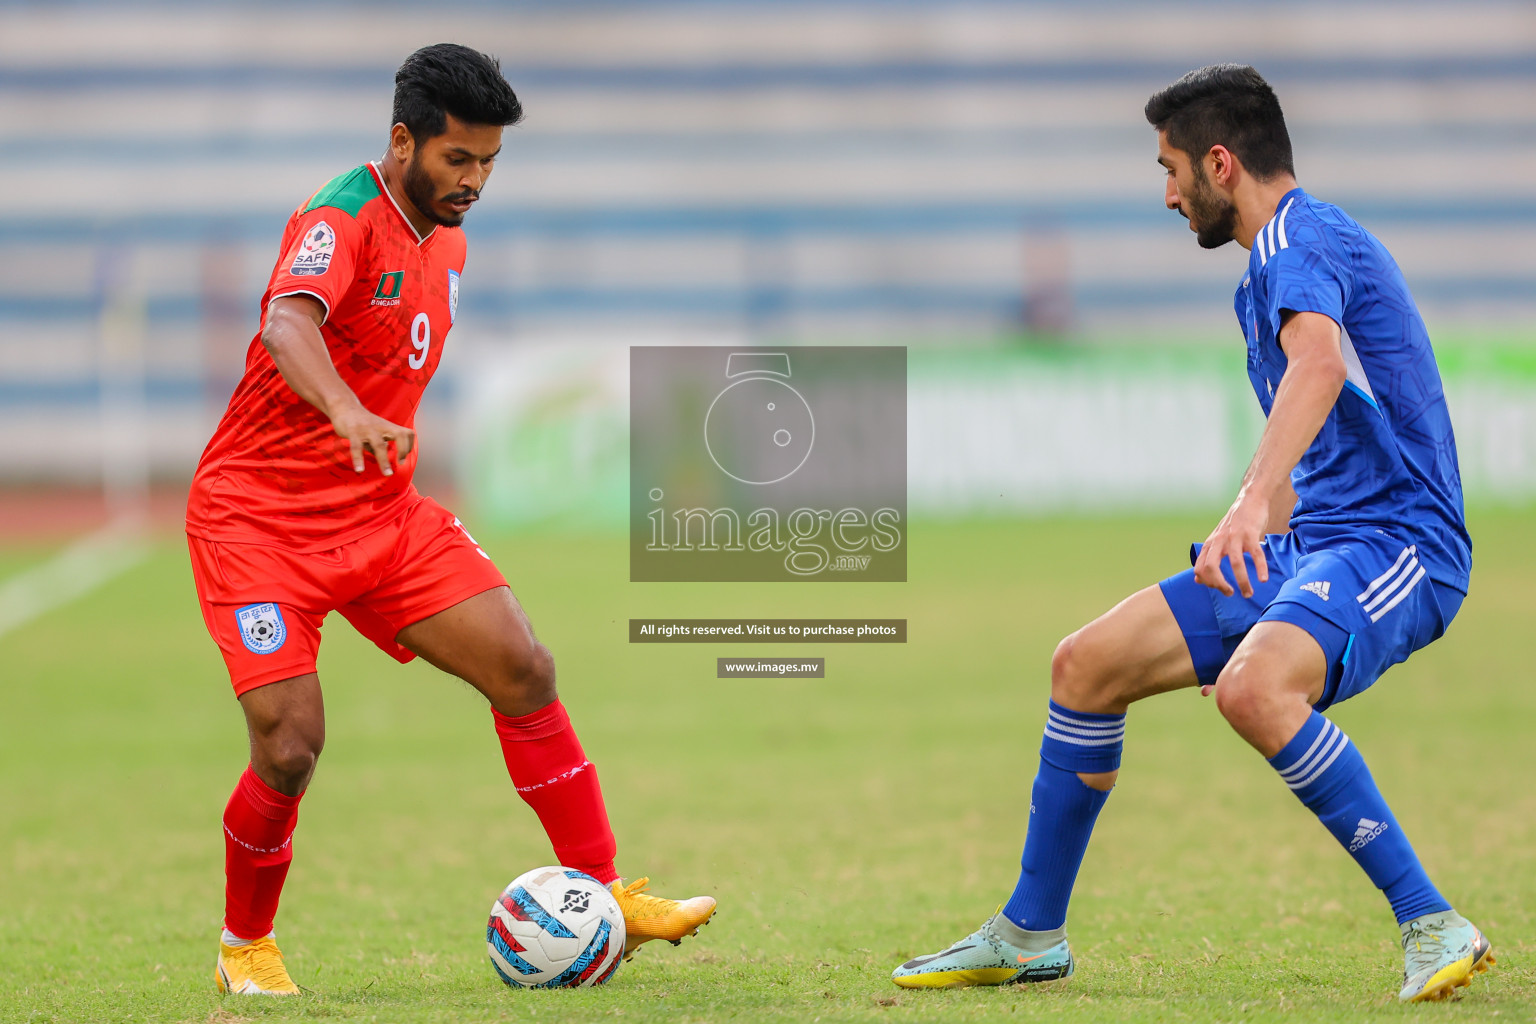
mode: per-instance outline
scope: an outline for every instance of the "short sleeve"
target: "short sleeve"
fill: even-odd
[[[1276,338],[1280,335],[1283,311],[1314,312],[1326,315],[1342,326],[1344,318],[1344,307],[1351,289],[1351,282],[1325,254],[1315,249],[1294,245],[1277,252],[1269,258],[1263,269],[1267,286],[1267,305],[1264,311]]]
[[[327,320],[354,279],[363,241],[363,229],[351,215],[334,207],[323,206],[304,212],[290,236],[291,240],[275,267],[269,290],[272,299],[294,294],[308,294],[320,300],[325,307]]]

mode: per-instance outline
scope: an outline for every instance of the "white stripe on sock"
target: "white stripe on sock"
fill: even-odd
[[[1318,749],[1331,735],[1331,731],[1335,728],[1331,722],[1325,719],[1325,724],[1306,751],[1301,755],[1286,768],[1277,769],[1283,778],[1299,772],[1302,766],[1311,759],[1313,755]]]
[[[1065,725],[1071,725],[1089,728],[1119,728],[1124,726],[1126,720],[1124,715],[1118,716],[1109,721],[1100,721],[1080,718],[1050,709],[1047,716]]]
[[[1293,790],[1298,790],[1312,783],[1323,774],[1351,743],[1348,736],[1339,731],[1338,735],[1342,740],[1334,745],[1332,753],[1308,776],[1290,785]]]
[[[1074,745],[1089,746],[1100,746],[1123,742],[1123,734],[1097,739],[1083,739],[1054,731],[1052,726],[1048,725],[1043,732],[1046,737]]]
[[[1316,764],[1332,756],[1339,746],[1339,738],[1344,735],[1337,727],[1330,722],[1328,730],[1328,736],[1313,758],[1307,761],[1299,763],[1281,774],[1283,779],[1293,788],[1299,784],[1296,780],[1312,770]]]
[[[1047,725],[1063,731],[1086,736],[1103,736],[1115,733],[1123,734],[1125,728],[1123,723],[1102,727],[1079,727],[1075,725],[1065,723],[1053,717],[1049,719]]]

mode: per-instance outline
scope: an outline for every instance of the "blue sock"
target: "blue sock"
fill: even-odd
[[[1449,910],[1450,906],[1430,882],[1410,844],[1377,787],[1361,755],[1345,733],[1315,710],[1302,728],[1270,762],[1304,805],[1314,812],[1331,834],[1347,849],[1375,885],[1384,891],[1400,924],[1427,913]]]
[[[1064,927],[1068,903],[1095,821],[1109,794],[1085,785],[1076,774],[1109,772],[1119,769],[1126,716],[1069,711],[1051,700],[1041,750],[1041,763],[1032,788],[1029,823],[1017,886],[1001,913],[1019,927],[1033,931],[1048,931]]]

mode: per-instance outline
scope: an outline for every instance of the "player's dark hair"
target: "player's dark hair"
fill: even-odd
[[[1271,87],[1252,66],[1227,63],[1207,66],[1189,72],[1151,97],[1145,107],[1145,117],[1157,130],[1166,132],[1168,144],[1188,154],[1197,164],[1214,145],[1223,145],[1239,159],[1246,170],[1262,181],[1281,173],[1294,174],[1292,148],[1280,105]]]
[[[447,131],[447,114],[469,124],[510,126],[522,118],[522,105],[500,71],[499,61],[468,47],[451,43],[440,43],[421,48],[409,56],[396,72],[392,124],[405,124],[418,145]]]

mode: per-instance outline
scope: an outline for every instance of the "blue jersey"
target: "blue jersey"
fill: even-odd
[[[1235,296],[1235,310],[1246,335],[1249,376],[1266,417],[1288,361],[1278,341],[1284,310],[1320,312],[1339,324],[1348,380],[1319,433],[1291,475],[1299,500],[1289,525],[1304,545],[1325,545],[1358,526],[1381,527],[1413,546],[1431,579],[1466,592],[1471,566],[1471,541],[1465,525],[1461,484],[1453,432],[1431,343],[1401,271],[1383,245],[1343,211],[1294,189],[1281,198],[1275,215],[1254,238],[1248,271]]]

